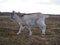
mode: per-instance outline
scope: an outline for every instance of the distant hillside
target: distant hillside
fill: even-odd
[[[0,16],[10,16],[12,13],[13,12],[0,12]],[[16,12],[16,14],[20,15],[24,15],[26,13],[22,13]]]
[[[0,16],[10,16],[12,13],[13,12],[0,12]],[[24,13],[16,12],[16,14],[20,15],[24,15],[29,14],[27,15],[32,14],[37,14],[35,13]],[[60,15],[60,14],[44,14],[47,15],[55,15],[56,18],[56,15]],[[37,13],[39,13],[38,11]]]

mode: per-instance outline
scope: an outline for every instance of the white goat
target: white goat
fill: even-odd
[[[17,34],[22,33],[20,32],[24,29],[25,25],[27,27],[29,31],[29,35],[32,35],[31,27],[34,26],[35,27],[36,26],[41,27],[42,33],[43,34],[45,35],[46,28],[45,19],[46,17],[47,19],[48,15],[45,15],[41,13],[33,13],[29,15],[28,14],[23,16],[22,17],[18,15],[14,12],[13,11],[13,15],[11,17],[12,19],[19,23],[20,26],[19,31]]]

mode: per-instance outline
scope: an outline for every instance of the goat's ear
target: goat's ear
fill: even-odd
[[[14,16],[15,12],[15,11],[13,11],[12,13]]]
[[[11,16],[11,18],[14,16],[15,12],[16,11],[13,11],[10,16]]]

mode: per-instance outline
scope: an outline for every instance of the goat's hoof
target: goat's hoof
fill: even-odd
[[[42,37],[45,37],[45,34],[42,34]]]
[[[32,34],[29,34],[29,36],[32,36]]]
[[[19,33],[16,34],[19,35]]]
[[[28,35],[31,36],[32,36],[32,32],[31,34]]]

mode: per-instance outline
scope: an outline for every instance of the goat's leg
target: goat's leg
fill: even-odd
[[[29,32],[30,37],[32,34],[31,27],[27,27]]]
[[[42,27],[42,35],[45,35],[46,27],[45,23]]]
[[[40,24],[42,32],[42,35],[45,35],[46,28],[46,24],[43,22],[40,23]]]
[[[21,33],[22,31],[25,27],[24,27],[21,25],[17,34]]]
[[[29,34],[31,37],[32,33],[31,28],[27,28],[29,29]]]
[[[42,35],[45,35],[46,27],[46,25],[44,21],[42,21],[38,20],[37,23],[40,27],[41,25]]]

